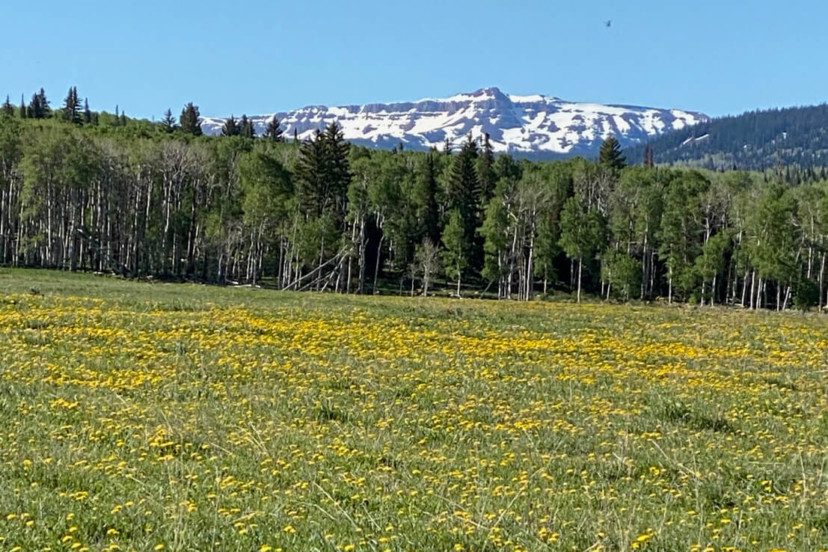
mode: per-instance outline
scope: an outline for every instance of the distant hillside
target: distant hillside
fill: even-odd
[[[749,112],[738,116],[724,117],[707,121],[654,138],[650,143],[656,164],[685,164],[713,169],[734,168],[749,170],[760,170],[785,165],[789,166],[814,167],[828,165],[828,103],[817,106],[788,108]],[[641,163],[644,157],[645,145],[636,145],[626,151],[629,163]]]

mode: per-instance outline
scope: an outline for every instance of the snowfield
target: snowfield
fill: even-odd
[[[486,88],[473,93],[460,94],[444,99],[424,99],[414,102],[327,107],[311,106],[292,111],[252,117],[258,134],[262,134],[268,122],[275,116],[281,121],[286,136],[291,137],[296,133],[301,140],[311,137],[315,131],[333,122],[341,124],[346,139],[360,145],[377,148],[390,148],[401,144],[408,149],[422,150],[434,147],[442,149],[447,139],[457,146],[470,132],[476,137],[488,132],[495,151],[535,157],[562,157],[594,154],[604,138],[614,135],[624,147],[640,143],[670,130],[677,130],[708,120],[704,114],[681,110],[571,102],[545,95],[508,95],[495,88]],[[205,117],[202,122],[204,133],[210,135],[219,135],[225,118]]]

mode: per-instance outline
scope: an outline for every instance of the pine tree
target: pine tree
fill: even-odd
[[[83,123],[88,125],[93,123],[93,115],[89,107],[88,99],[86,97],[84,100],[83,119]]]
[[[245,114],[243,114],[239,124],[239,133],[242,137],[249,138],[255,138],[256,134],[255,127],[252,120],[248,118]]]
[[[22,120],[27,118],[27,108],[25,102],[24,97],[21,93],[21,100],[20,105],[18,111],[19,116]]]
[[[234,116],[230,115],[232,116],[226,119],[222,127],[221,134],[223,136],[238,136],[240,133],[240,128]]]
[[[173,116],[171,109],[168,108],[164,113],[164,117],[161,121],[161,127],[163,131],[169,134],[175,131],[178,127],[176,120]]]
[[[336,123],[332,123],[324,130],[324,139],[328,164],[327,171],[327,176],[329,183],[330,193],[338,204],[337,211],[344,215],[345,201],[351,177],[349,162],[350,144],[345,140],[341,126]]]
[[[37,93],[34,93],[27,109],[27,114],[29,118],[38,119],[42,119],[46,117],[46,112],[42,102],[43,102],[41,95]]]
[[[614,136],[610,136],[604,140],[601,146],[599,156],[599,163],[604,166],[614,170],[622,170],[626,165],[626,160],[622,153],[620,144]]]
[[[460,151],[453,159],[445,191],[445,199],[448,210],[458,210],[463,220],[467,239],[472,242],[478,223],[479,195],[479,180],[476,167],[476,161],[478,157],[477,144],[469,134]]]
[[[320,217],[328,205],[328,199],[326,195],[325,167],[326,163],[326,150],[322,134],[318,129],[312,137],[302,142],[299,152],[295,173],[297,184],[296,194],[300,210],[306,217]]]
[[[333,122],[324,132],[317,131],[312,139],[305,140],[301,146],[295,172],[297,181],[297,197],[303,213],[308,217],[318,217],[326,213],[334,213],[337,217],[344,216],[350,177],[348,157],[350,146],[343,138],[341,128]]]
[[[51,116],[52,112],[50,105],[50,103],[47,98],[44,88],[41,87],[37,94],[40,116],[35,118],[47,118]]]
[[[416,217],[420,227],[420,235],[425,236],[433,243],[438,243],[440,234],[439,221],[440,214],[437,198],[439,185],[436,154],[432,151],[426,155],[414,185],[413,196],[416,206]]]
[[[5,117],[12,117],[15,111],[14,107],[10,101],[10,97],[7,95],[6,99],[2,106],[0,110]]]
[[[275,142],[284,142],[283,131],[281,128],[281,124],[278,118],[274,115],[272,119],[268,123],[266,127],[265,133],[265,137],[270,141]]]
[[[478,172],[480,184],[480,201],[481,205],[486,205],[491,198],[494,192],[496,181],[496,175],[494,169],[495,158],[493,148],[491,144],[489,133],[484,133],[483,138],[483,147],[478,162]]]
[[[294,128],[293,133],[293,139],[294,143],[298,143],[299,139],[298,138],[298,128]]]
[[[80,104],[77,89],[76,87],[70,87],[70,88],[64,101],[64,105],[62,111],[61,110],[62,117],[65,121],[77,124],[81,122]]]
[[[195,136],[201,136],[203,133],[200,125],[201,123],[199,109],[192,102],[188,102],[182,110],[179,121],[180,127],[183,132]]]

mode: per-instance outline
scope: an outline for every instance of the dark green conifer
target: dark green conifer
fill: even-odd
[[[84,98],[83,120],[84,124],[88,125],[93,123],[93,116],[91,111],[89,107],[88,98]]]
[[[230,115],[232,116],[226,119],[222,127],[221,134],[223,136],[238,136],[240,133],[240,128],[234,116]]]
[[[163,131],[167,133],[171,133],[177,129],[178,127],[176,120],[173,115],[171,109],[168,108],[165,112],[160,124]]]
[[[599,163],[608,168],[615,170],[622,170],[626,165],[626,160],[622,153],[620,144],[614,136],[610,136],[604,140],[601,146],[599,156]]]
[[[29,118],[38,119],[42,119],[47,117],[46,107],[43,102],[45,96],[38,93],[34,93],[27,109],[27,114]]]
[[[14,108],[10,101],[10,97],[7,95],[6,99],[2,106],[0,110],[4,116],[9,117],[13,117],[15,109]]]
[[[281,128],[281,124],[278,118],[275,115],[268,123],[266,127],[265,133],[265,137],[269,140],[275,142],[284,142],[283,131]]]
[[[480,184],[476,168],[476,163],[479,153],[476,141],[469,134],[460,151],[454,158],[451,166],[445,191],[446,206],[448,211],[456,209],[462,218],[468,242],[473,242],[477,221],[479,202],[479,192]]]
[[[434,243],[438,243],[440,238],[439,207],[437,198],[439,185],[436,153],[432,151],[427,154],[424,160],[413,191],[413,196],[416,206],[416,215],[420,228],[420,233],[428,238]]]
[[[64,105],[61,111],[62,118],[68,122],[79,124],[81,121],[81,111],[77,88],[73,86],[70,88],[64,101]]]
[[[494,152],[490,139],[490,135],[484,132],[482,150],[478,162],[478,171],[480,183],[481,206],[487,204],[494,192],[496,181],[496,174],[494,168],[495,159]]]
[[[252,120],[248,118],[245,114],[243,114],[239,124],[239,133],[242,137],[249,138],[255,138],[256,134],[255,127]]]
[[[203,133],[200,124],[201,123],[199,109],[192,102],[188,102],[182,110],[179,121],[180,128],[184,133],[193,135],[194,136],[201,136]]]

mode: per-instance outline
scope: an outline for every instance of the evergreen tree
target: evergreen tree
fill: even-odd
[[[480,184],[480,201],[481,205],[485,205],[493,195],[496,183],[496,174],[494,169],[495,161],[494,151],[490,139],[490,135],[484,132],[481,154],[478,160],[478,166],[477,166]]]
[[[248,118],[244,113],[239,123],[239,135],[246,138],[255,138],[256,134],[255,128],[252,120]]]
[[[240,135],[241,130],[234,116],[230,115],[232,116],[226,119],[222,127],[221,134],[223,136],[236,136]]]
[[[41,87],[38,93],[38,97],[39,96],[44,118],[48,118],[52,115],[52,111],[50,105],[50,103],[46,96],[45,90]]]
[[[160,124],[163,131],[168,134],[174,132],[178,127],[176,120],[173,115],[171,109],[168,108],[165,112]]]
[[[88,125],[93,123],[93,115],[89,107],[88,99],[86,97],[84,100],[83,119],[83,123]]]
[[[348,189],[351,177],[349,163],[350,145],[344,138],[341,126],[336,123],[332,123],[325,129],[324,138],[327,160],[327,177],[331,195],[337,204],[337,210],[340,214],[344,215]]]
[[[420,235],[425,236],[434,244],[438,243],[440,234],[439,221],[440,217],[439,206],[437,198],[439,186],[438,179],[437,161],[435,153],[431,151],[424,158],[414,185],[413,198],[416,204],[416,217],[420,227]]]
[[[339,216],[344,214],[350,178],[348,155],[350,147],[344,140],[341,129],[336,123],[332,123],[324,132],[317,131],[312,139],[305,140],[300,149],[296,167],[297,191],[297,198],[304,214],[309,217],[318,217],[326,213],[333,213]]]
[[[21,95],[21,101],[19,107],[18,113],[20,118],[22,119],[26,119],[27,117],[27,107],[25,103],[24,97],[25,96]]]
[[[10,97],[7,95],[6,99],[2,106],[0,110],[4,116],[9,117],[13,117],[15,110],[14,106],[10,103]]]
[[[599,162],[601,165],[614,170],[622,170],[626,165],[626,160],[622,153],[620,144],[614,136],[610,136],[604,140],[601,146],[599,156]]]
[[[312,138],[306,139],[301,145],[295,171],[297,184],[296,194],[301,212],[307,217],[316,217],[321,216],[328,206],[330,200],[327,196],[326,167],[326,153],[325,143],[321,131],[317,130]]]
[[[48,118],[52,116],[52,111],[49,100],[47,99],[46,94],[44,88],[41,87],[37,94],[41,111],[42,117],[40,118]]]
[[[78,95],[77,88],[73,86],[70,88],[64,101],[64,105],[61,111],[62,117],[65,121],[77,124],[81,124],[81,108]]]
[[[448,210],[457,210],[462,218],[467,241],[472,242],[478,223],[479,195],[480,186],[476,166],[476,161],[478,157],[478,147],[470,134],[458,154],[453,159],[445,189],[445,199]]]
[[[284,142],[283,131],[281,128],[281,124],[278,118],[274,115],[272,119],[267,124],[264,136],[270,141],[275,142]]]
[[[35,119],[42,119],[46,117],[46,112],[41,95],[37,93],[34,93],[27,109],[27,117]]]
[[[200,115],[198,107],[191,102],[188,102],[182,110],[179,120],[180,127],[183,132],[195,136],[201,136],[202,134]]]

